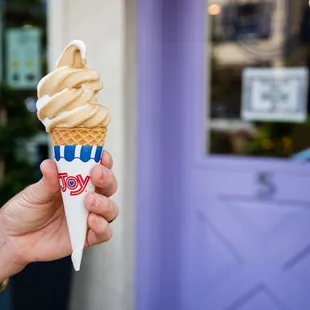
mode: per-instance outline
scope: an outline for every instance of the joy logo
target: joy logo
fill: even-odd
[[[85,189],[91,177],[87,176],[86,176],[84,180],[81,174],[80,174],[76,176],[70,176],[69,177],[67,173],[59,173],[60,184],[62,192],[64,192],[68,189],[70,191],[70,195],[75,196],[81,194]]]

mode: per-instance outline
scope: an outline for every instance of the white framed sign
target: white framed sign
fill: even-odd
[[[241,119],[248,121],[265,121],[292,122],[301,123],[306,121],[307,117],[308,80],[309,76],[308,69],[303,67],[297,68],[246,68],[243,72]]]
[[[38,28],[12,28],[6,30],[6,79],[9,86],[16,89],[35,89],[42,76],[41,47],[41,30]]]

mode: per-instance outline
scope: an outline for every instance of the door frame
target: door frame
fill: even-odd
[[[204,59],[204,26],[200,30],[199,25],[204,22],[204,12],[200,10],[204,5],[204,0],[138,0],[136,5],[137,15],[137,146],[136,237],[136,263],[135,267],[136,285],[135,301],[137,310],[178,309],[189,309],[186,305],[187,295],[185,291],[187,287],[188,271],[184,269],[188,264],[186,238],[189,228],[187,213],[189,203],[187,189],[195,139],[191,138],[194,131],[195,111],[204,98],[204,66],[200,66]]]

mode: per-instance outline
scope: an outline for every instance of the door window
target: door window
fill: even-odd
[[[302,0],[259,0],[255,1],[235,0],[224,0],[220,1],[208,0],[207,5],[207,107],[206,128],[207,136],[205,149],[208,154],[218,154],[267,157],[289,158],[295,154],[307,149],[310,145],[309,95],[308,97],[309,81],[308,73],[310,66],[310,2]]]

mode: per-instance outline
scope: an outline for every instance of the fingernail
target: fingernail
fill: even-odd
[[[92,219],[94,224],[97,224],[99,220],[99,217],[95,214],[93,214],[93,219]]]
[[[93,192],[89,192],[87,197],[89,205],[91,206],[95,205],[96,198],[94,193]]]
[[[93,200],[92,205],[95,207],[99,206],[99,202],[96,194],[95,193],[91,194],[93,195]]]
[[[109,172],[106,168],[102,167],[102,172],[101,179],[105,179],[109,176]]]
[[[109,166],[111,170],[113,167],[113,161],[111,157],[109,155]]]
[[[104,150],[103,149],[102,158],[104,158],[105,159],[108,155],[106,151]]]

